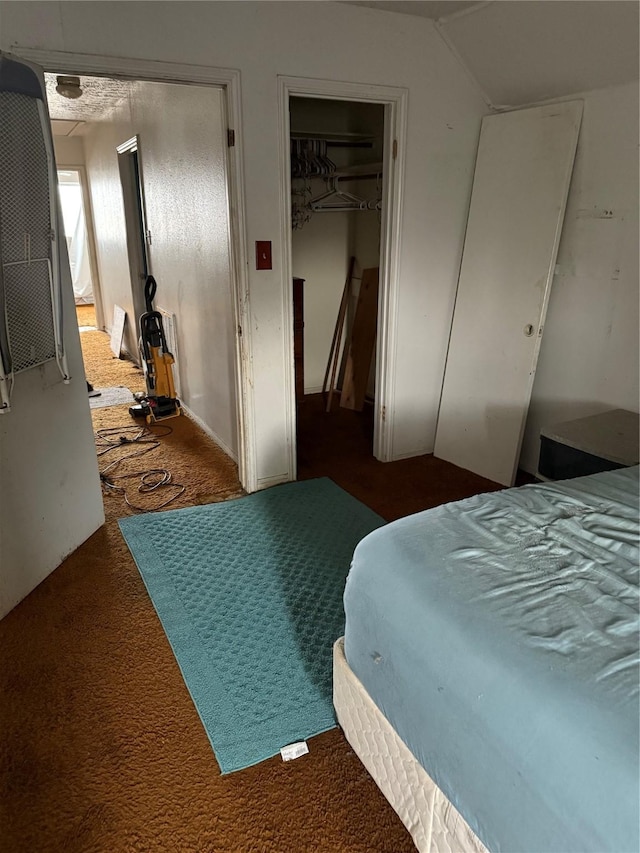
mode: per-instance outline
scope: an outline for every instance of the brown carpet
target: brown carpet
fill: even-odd
[[[95,306],[92,304],[83,304],[79,305],[76,305],[76,313],[79,326],[96,326],[96,321]]]
[[[0,623],[0,850],[4,853],[116,853],[133,851],[167,853],[312,853],[404,853],[414,849],[407,833],[337,729],[312,739],[309,755],[286,764],[275,758],[242,772],[221,777],[211,748],[151,602],[114,519],[128,513],[120,497],[106,497],[107,522]],[[170,421],[174,431],[147,460],[170,469],[188,488],[175,507],[241,495],[234,464],[186,417]],[[90,331],[81,335],[90,379],[95,386],[125,384],[135,390],[142,387],[140,374],[130,363],[112,359],[106,334]],[[95,427],[130,424],[126,405],[92,411]]]
[[[125,386],[136,392],[141,392],[145,390],[145,382],[142,372],[133,362],[113,356],[109,344],[109,339],[105,332],[98,331],[81,332],[81,339],[85,363],[85,371],[87,379],[95,388],[104,387]]]
[[[382,463],[373,458],[373,407],[367,405],[361,413],[342,408],[334,403],[330,412],[326,414],[322,394],[306,395],[297,405],[298,413],[297,423],[298,479],[306,479],[321,475],[328,476],[344,489],[369,506],[389,521],[451,501],[459,500],[479,493],[498,490],[502,486],[430,455],[426,455],[389,463]]]
[[[95,387],[104,387],[125,386],[136,392],[145,391],[145,384],[142,372],[133,362],[115,357],[110,348],[108,335],[101,331],[82,331],[81,339],[86,376],[88,381]],[[76,312],[79,326],[95,326],[96,321],[94,305],[76,305]]]

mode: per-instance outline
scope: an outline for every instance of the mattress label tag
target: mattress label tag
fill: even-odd
[[[280,750],[283,761],[288,761],[296,759],[310,752],[306,741],[301,741],[290,744],[284,747]]]

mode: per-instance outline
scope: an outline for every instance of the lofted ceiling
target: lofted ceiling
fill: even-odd
[[[353,4],[401,14],[408,14],[433,19],[437,28],[482,90],[488,102],[497,106],[516,106],[638,80],[639,50],[639,5],[637,0],[501,0],[475,3],[402,1],[394,2],[358,2]]]

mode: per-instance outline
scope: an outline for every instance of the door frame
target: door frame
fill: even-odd
[[[147,275],[151,274],[151,259],[149,249],[149,233],[146,226],[146,210],[139,135],[137,134],[116,147],[119,176],[121,185],[127,244],[127,252],[130,275],[134,321],[134,334],[136,338],[140,318],[146,310],[144,288]],[[140,367],[140,354],[135,352],[129,354]],[[134,153],[137,164],[137,170],[134,164]]]
[[[383,462],[392,460],[393,432],[393,403],[395,396],[395,369],[396,335],[399,289],[399,252],[402,222],[408,93],[406,88],[287,76],[278,76],[279,148],[281,188],[281,239],[284,248],[283,295],[286,352],[290,353],[285,368],[286,409],[285,416],[291,478],[297,479],[295,383],[294,379],[293,298],[291,284],[293,274],[291,216],[290,137],[289,101],[292,96],[332,100],[375,103],[384,106],[382,214],[380,242],[380,265],[376,350],[376,381],[373,452],[375,458]]]
[[[95,236],[93,216],[86,169],[83,164],[63,163],[56,163],[56,171],[76,171],[79,176],[88,246],[89,264],[91,272],[96,320],[96,328],[105,329],[104,313],[95,242]]]
[[[252,345],[247,257],[245,195],[240,70],[158,61],[27,48],[18,47],[15,51],[16,56],[40,65],[45,71],[90,76],[98,76],[145,81],[211,86],[224,90],[223,106],[228,128],[234,130],[234,144],[226,148],[225,166],[229,220],[229,245],[234,319],[236,331],[236,383],[238,438],[238,458],[239,480],[249,493],[257,489],[257,469],[255,429],[255,409],[253,396]]]

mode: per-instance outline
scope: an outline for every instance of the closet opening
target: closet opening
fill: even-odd
[[[379,103],[293,96],[289,97],[292,236],[292,251],[297,470],[298,479],[331,475],[373,459],[376,400],[376,348],[379,294],[384,170],[385,104]]]

